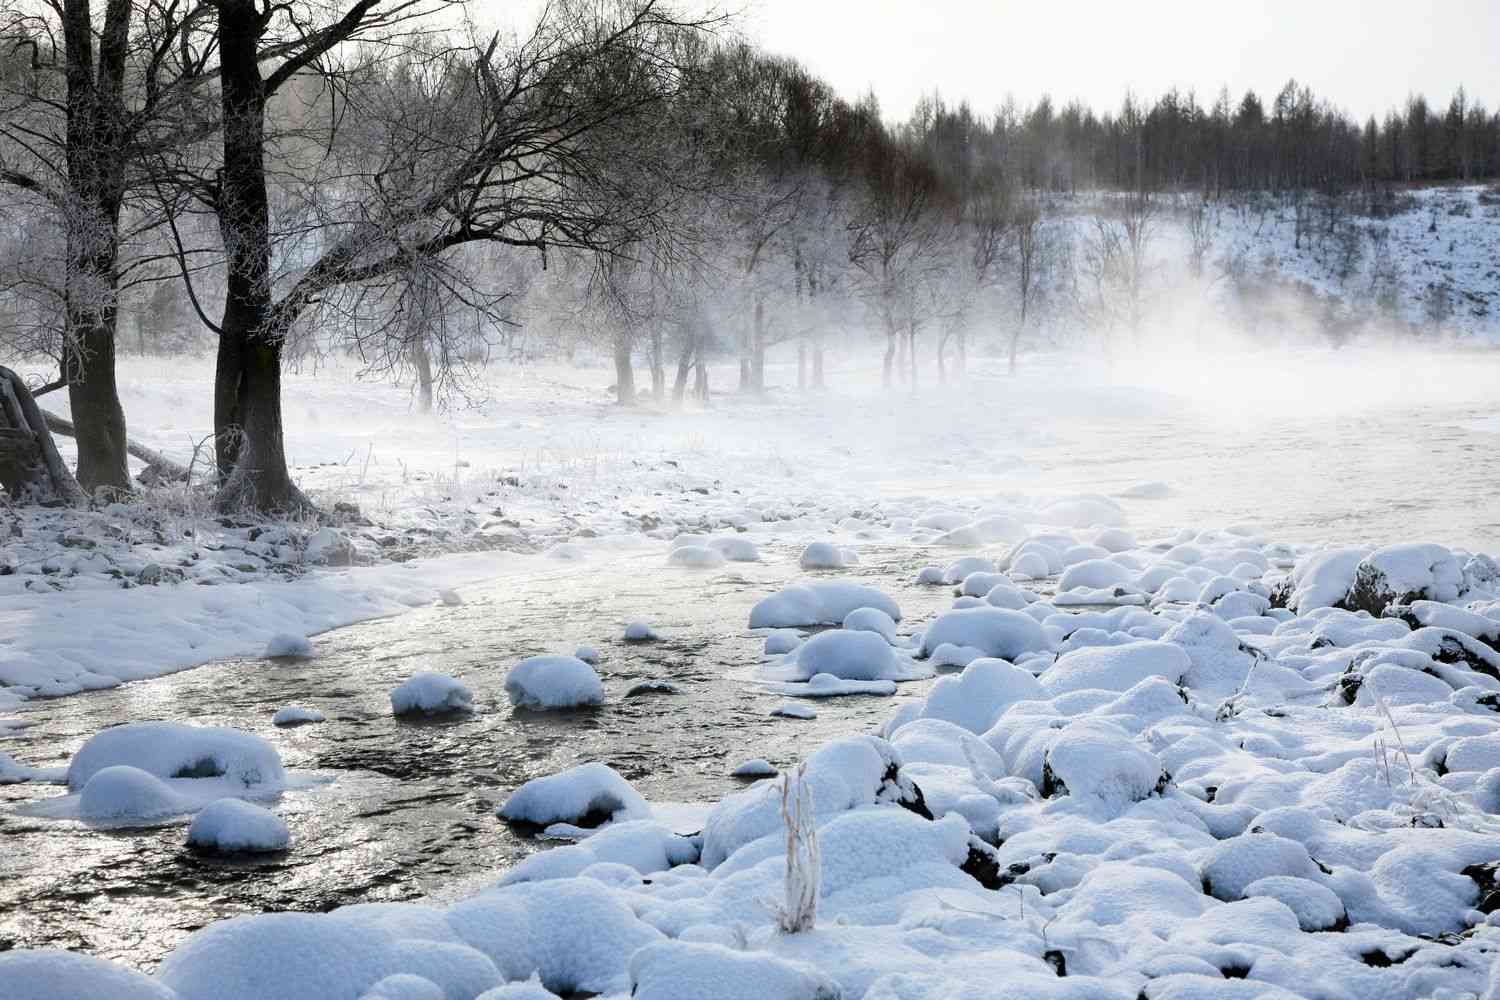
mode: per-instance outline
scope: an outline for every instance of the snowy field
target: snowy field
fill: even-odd
[[[785,716],[816,715],[828,698],[896,699],[871,733],[801,746],[802,769],[745,759],[746,775],[786,769],[695,810],[660,811],[618,771],[588,763],[516,787],[499,814],[570,842],[422,901],[250,916],[209,925],[177,944],[150,976],[74,953],[0,952],[0,996],[543,1000],[555,996],[928,1000],[996,996],[1170,1000],[1500,996],[1500,594],[1500,513],[1494,500],[1498,364],[1486,354],[1338,352],[1109,365],[1080,353],[1030,361],[1014,380],[981,363],[965,385],[885,394],[863,369],[830,372],[831,392],[798,397],[782,364],[766,402],[720,396],[709,410],[624,412],[607,404],[608,372],[541,368],[492,376],[488,404],[436,419],[409,415],[402,390],[353,382],[339,368],[288,379],[288,453],[319,503],[358,505],[341,528],[223,524],[188,504],[169,514],[122,507],[87,515],[26,514],[0,580],[0,680],[11,725],[23,727],[36,700],[262,651],[293,665],[313,632],[418,606],[437,621],[485,587],[561,573],[699,574],[707,581],[771,560],[795,577],[717,628],[754,640],[732,677],[775,698]],[[103,832],[170,822],[195,852],[298,852],[277,805],[323,779],[284,761],[275,742],[238,729],[168,723],[150,702],[83,742],[64,767],[36,767],[22,730],[0,741],[0,780],[26,784],[25,822]],[[131,361],[122,377],[132,436],[185,460],[206,429],[207,363],[160,369]],[[596,649],[572,648],[506,665],[505,698],[530,712],[624,696],[595,677]],[[464,680],[434,671],[389,691],[389,710],[443,719],[511,709],[483,701]],[[871,548],[906,548],[926,567],[899,579],[854,575]],[[639,629],[612,622],[621,643],[654,641],[649,607]]]

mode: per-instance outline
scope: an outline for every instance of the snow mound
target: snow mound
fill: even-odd
[[[268,642],[263,656],[269,658],[311,658],[314,654],[312,643],[306,637],[293,633],[279,633],[272,636]]]
[[[770,715],[774,717],[780,717],[806,720],[817,719],[817,712],[811,707],[793,702],[786,702],[771,710]]]
[[[1041,685],[1031,673],[1004,660],[986,657],[973,660],[958,674],[940,678],[930,689],[921,717],[948,721],[976,734],[985,733],[1011,705],[1020,701],[1045,699]]]
[[[875,632],[835,630],[820,633],[809,638],[787,657],[787,666],[795,665],[797,679],[805,680],[817,674],[827,674],[847,680],[907,679],[911,672],[902,668],[894,651],[887,641]]]
[[[737,778],[754,778],[773,777],[778,773],[777,769],[763,758],[754,758],[737,765],[731,772],[731,776]]]
[[[515,708],[548,710],[603,704],[605,697],[604,687],[596,672],[588,663],[575,657],[562,655],[540,655],[526,658],[514,666],[508,674],[504,685],[507,695]]]
[[[245,852],[272,852],[286,850],[290,842],[290,833],[284,821],[270,811],[239,799],[225,798],[206,805],[194,818],[189,828],[187,841],[189,845],[206,850],[228,853]]]
[[[1119,504],[1105,496],[1089,494],[1063,498],[1044,506],[1037,514],[1036,520],[1043,524],[1074,528],[1105,527],[1123,527],[1126,522],[1126,516]]]
[[[732,536],[715,538],[709,541],[708,546],[721,554],[725,560],[732,562],[759,562],[761,558],[758,548],[754,543],[747,539]]]
[[[443,606],[454,607],[461,606],[464,602],[462,597],[457,590],[449,588],[443,588],[438,590],[438,600]]]
[[[624,641],[634,643],[659,641],[661,637],[649,624],[641,620],[634,620],[626,624],[623,635]]]
[[[535,976],[531,979],[520,982],[513,982],[484,992],[475,1000],[557,1000],[557,995],[548,990],[542,985],[539,977]]]
[[[1040,685],[1048,697],[1092,689],[1123,693],[1148,677],[1160,677],[1179,685],[1194,663],[1181,647],[1160,641],[1143,640],[1116,645],[1084,647],[1065,653],[1039,676]]]
[[[189,802],[154,775],[135,767],[124,765],[104,767],[92,775],[83,787],[79,802],[79,813],[86,821],[121,824],[137,821],[146,822],[186,812],[191,808]]]
[[[1297,917],[1300,928],[1308,932],[1339,930],[1348,924],[1348,918],[1343,903],[1332,890],[1311,880],[1294,876],[1270,875],[1251,882],[1244,890],[1244,898],[1266,897],[1277,900],[1287,906]]]
[[[717,568],[726,564],[726,557],[717,549],[706,546],[690,546],[675,547],[669,552],[668,562],[672,565],[691,568]]]
[[[424,670],[413,675],[389,693],[393,714],[398,716],[409,715],[431,715],[474,711],[473,695],[467,687],[449,675]]]
[[[858,736],[826,743],[807,758],[801,777],[788,779],[805,783],[820,822],[858,806],[880,803],[915,803],[919,794],[901,774],[899,755],[887,741],[871,736]],[[704,826],[703,867],[715,869],[739,849],[766,836],[780,835],[784,830],[781,809],[782,788],[779,782],[764,782],[725,796],[711,809]]]
[[[1300,561],[1294,566],[1291,576],[1292,591],[1287,605],[1298,614],[1303,615],[1317,608],[1333,606],[1344,599],[1354,582],[1356,571],[1370,550],[1363,548],[1339,548],[1316,553]]]
[[[544,826],[561,822],[579,825],[598,825],[587,821],[606,820],[617,822],[650,818],[650,809],[645,799],[617,772],[604,763],[594,762],[527,782],[514,792],[498,810],[498,815],[507,820]]]
[[[590,665],[597,665],[602,658],[599,650],[595,647],[587,645],[580,645],[575,650],[574,657]]]
[[[0,982],[5,1000],[151,1000],[177,1000],[177,994],[153,979],[112,962],[73,952],[50,950],[20,950],[0,953]]]
[[[811,965],[785,960],[763,952],[745,952],[710,943],[665,941],[645,946],[630,959],[630,996],[635,1000],[684,1000],[688,998],[712,998],[716,1000],[836,1000],[841,994],[835,983]]]
[[[812,542],[805,547],[799,557],[799,566],[805,570],[823,570],[842,569],[857,563],[857,559],[852,550],[826,542]]]
[[[879,635],[889,643],[893,643],[896,639],[897,624],[889,615],[877,608],[856,608],[846,615],[842,623],[842,628],[847,631],[868,631]]]
[[[1037,619],[1022,612],[988,606],[952,610],[939,615],[924,632],[920,648],[922,655],[931,655],[940,645],[949,644],[981,650],[987,656],[1013,660],[1024,654],[1045,651],[1051,648],[1046,635]]]
[[[1372,552],[1357,565],[1353,579],[1341,602],[1342,607],[1355,611],[1364,610],[1380,616],[1390,604],[1408,604],[1420,599],[1442,602],[1455,601],[1464,585],[1463,568],[1458,558],[1444,546],[1427,543],[1407,543],[1383,547]]]
[[[773,631],[766,637],[763,651],[764,655],[771,656],[786,654],[796,649],[802,640],[802,633],[794,629],[778,629]]]
[[[873,588],[844,581],[814,581],[808,583],[791,585],[763,599],[752,608],[749,620],[750,628],[790,628],[821,625],[839,625],[852,610],[867,607],[882,611],[897,623],[903,618],[899,606],[887,595]]]
[[[1123,729],[1100,720],[1078,720],[1062,729],[1047,752],[1043,774],[1042,791],[1044,795],[1067,794],[1075,798],[1090,797],[1119,805],[1143,800],[1164,783],[1164,770],[1156,756],[1138,745]]]
[[[1116,562],[1105,559],[1091,559],[1069,566],[1064,572],[1058,584],[1059,591],[1094,590],[1133,586],[1134,576],[1130,569]]]
[[[1252,884],[1274,876],[1317,881],[1323,876],[1302,843],[1270,833],[1240,835],[1209,848],[1202,860],[1199,868],[1205,889],[1216,898],[1227,902],[1244,898]]]
[[[290,727],[305,724],[326,722],[326,717],[324,713],[318,710],[304,707],[287,706],[278,710],[272,717],[272,725],[279,727]]]
[[[270,743],[252,734],[230,728],[198,727],[166,722],[141,722],[112,727],[93,735],[70,760],[67,781],[70,790],[80,791],[100,770],[117,765],[128,765],[161,779],[220,777],[235,785],[278,787],[286,780],[279,754]]]
[[[446,992],[435,983],[424,977],[406,973],[401,973],[385,977],[373,985],[359,1000],[446,1000]]]

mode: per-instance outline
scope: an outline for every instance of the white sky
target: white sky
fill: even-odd
[[[1128,87],[1148,101],[1172,86],[1196,91],[1201,103],[1210,104],[1223,83],[1236,99],[1251,87],[1269,102],[1290,76],[1312,87],[1317,95],[1358,116],[1380,115],[1415,91],[1444,107],[1460,82],[1492,111],[1500,104],[1500,0],[972,0],[678,0],[686,7],[742,11],[739,29],[767,49],[796,57],[850,100],[873,88],[888,119],[905,119],[921,94],[937,91],[953,103],[965,98],[981,113],[991,112],[1010,92],[1024,106],[1047,92],[1060,104],[1079,97],[1098,110],[1117,110]],[[474,12],[482,21],[528,23],[545,0],[474,0]]]
[[[796,57],[848,98],[873,88],[887,118],[905,118],[920,95],[936,90],[953,102],[966,97],[978,112],[992,111],[1010,92],[1024,105],[1049,92],[1058,104],[1077,96],[1098,110],[1118,108],[1127,87],[1149,100],[1172,86],[1196,90],[1202,103],[1209,104],[1224,83],[1236,98],[1252,87],[1268,102],[1292,75],[1323,97],[1360,117],[1382,113],[1414,90],[1444,105],[1460,82],[1492,111],[1500,104],[1500,0],[1126,0],[927,0],[739,0],[745,4],[745,32],[769,49]]]

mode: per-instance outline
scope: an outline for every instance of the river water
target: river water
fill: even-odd
[[[15,806],[65,791],[44,785],[0,785],[0,948],[67,947],[151,969],[183,935],[218,918],[266,910],[320,911],[352,902],[416,898],[468,879],[494,876],[541,845],[508,829],[493,813],[509,792],[530,779],[590,760],[605,760],[654,801],[710,803],[740,785],[729,770],[751,756],[785,765],[830,737],[871,730],[896,707],[891,698],[857,697],[816,702],[817,720],[772,718],[769,711],[785,700],[728,676],[757,664],[764,641],[746,628],[750,606],[797,574],[794,550],[769,548],[764,562],[705,572],[667,568],[659,551],[549,570],[530,579],[466,591],[463,606],[429,608],[328,633],[316,640],[318,658],[303,662],[229,661],[108,690],[32,703],[22,717],[31,727],[4,744],[6,752],[32,766],[61,766],[93,732],[121,721],[160,719],[244,728],[273,742],[290,771],[332,777],[331,783],[287,792],[273,807],[291,827],[292,849],[283,855],[225,861],[185,849],[185,821],[144,829],[102,832],[80,823],[17,816]],[[608,702],[599,711],[514,713],[503,695],[504,673],[524,655],[571,650],[582,642],[600,648]],[[471,716],[413,723],[391,717],[388,691],[420,668],[452,673],[473,689],[481,710]],[[900,600],[911,628],[950,600],[947,590],[909,585],[925,553],[895,549],[865,551],[861,567],[840,575],[876,582]],[[281,730],[269,724],[275,710],[290,703],[320,708],[326,723]],[[638,616],[650,621],[664,637],[658,643],[626,644],[621,625]],[[623,697],[633,683],[669,679],[682,693]],[[921,695],[927,684],[905,685],[895,701]]]

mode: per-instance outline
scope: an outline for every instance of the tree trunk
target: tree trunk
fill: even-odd
[[[907,353],[908,339],[906,335],[898,331],[895,335],[897,355],[895,363],[897,376],[901,382],[907,381],[908,351]]]
[[[799,392],[806,391],[807,385],[807,346],[805,338],[799,340],[798,349],[798,388]]]
[[[431,413],[433,405],[433,377],[431,357],[424,338],[419,334],[413,338],[411,349],[412,362],[416,372],[418,383],[418,411],[424,414]]]
[[[132,488],[127,462],[125,419],[116,386],[114,310],[111,305],[108,319],[91,323],[69,308],[72,333],[66,348],[65,366],[70,374],[68,387],[71,414],[77,430],[77,481],[89,494],[100,488],[129,492]]]
[[[663,339],[659,325],[653,327],[651,338],[651,348],[650,365],[652,381],[652,393],[654,402],[658,405],[665,403],[665,371]]]
[[[709,400],[709,386],[707,366],[701,349],[698,355],[696,367],[694,393],[706,407]]]
[[[957,335],[955,372],[957,380],[962,382],[966,377],[966,366],[967,362],[966,345],[966,331],[961,329]]]
[[[950,338],[946,334],[939,338],[937,346],[936,357],[938,372],[938,378],[939,384],[946,384],[947,380],[946,360],[945,357],[947,340]]]
[[[898,334],[893,321],[887,315],[886,320],[886,329],[887,343],[883,361],[883,387],[887,389],[891,388],[893,384],[893,369],[897,348],[896,343]]]
[[[257,51],[264,24],[253,0],[223,0],[218,4],[224,156],[220,179],[218,215],[227,257],[225,298],[215,390],[215,434],[221,480],[220,507],[249,506],[262,511],[286,511],[311,507],[291,481],[285,457],[281,402],[281,356],[286,332],[274,318],[271,299],[269,210],[264,160],[265,87],[258,68]]]
[[[63,370],[69,382],[70,405],[77,428],[78,482],[88,492],[104,487],[125,491],[132,489],[126,457],[126,428],[116,386],[115,345],[117,318],[119,216],[124,194],[124,121],[123,88],[132,4],[109,3],[98,39],[98,66],[94,59],[95,25],[89,0],[66,0],[63,6],[67,88],[66,157],[68,178],[67,273],[65,292],[66,337]]]
[[[636,402],[636,396],[632,360],[631,341],[626,335],[617,335],[614,344],[614,358],[616,373],[616,401],[619,406],[633,406]]]
[[[821,390],[826,388],[824,378],[824,354],[821,339],[814,344],[812,385],[815,390]]]
[[[12,501],[28,504],[81,506],[87,501],[84,492],[58,453],[45,418],[21,377],[8,368],[0,367],[0,485]]]
[[[918,331],[914,328],[909,330],[907,338],[908,344],[909,377],[911,390],[915,394],[918,384],[918,367],[916,347],[916,337]]]
[[[692,372],[694,352],[697,347],[697,337],[689,341],[679,358],[673,388],[672,397],[674,405],[680,407],[684,401],[688,381]]]
[[[757,296],[754,311],[754,322],[751,361],[751,388],[758,394],[765,392],[765,374],[764,376],[766,348],[763,299]]]

